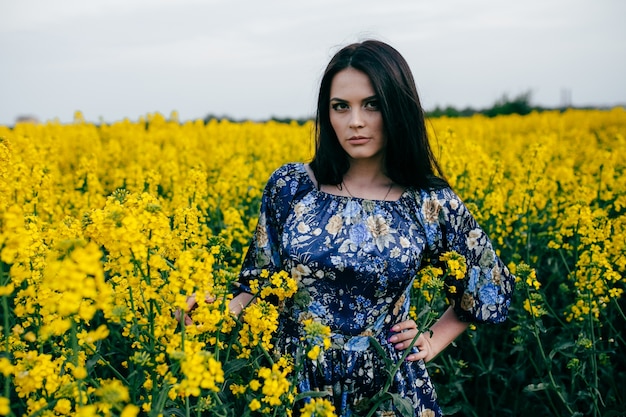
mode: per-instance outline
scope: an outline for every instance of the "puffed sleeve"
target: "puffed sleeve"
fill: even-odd
[[[287,164],[274,171],[267,182],[263,192],[257,226],[243,262],[238,281],[240,285],[239,289],[245,291],[249,288],[249,281],[260,277],[261,271],[266,270],[271,274],[280,270],[282,266],[282,247],[280,240],[282,233],[282,225],[290,210],[290,205],[293,199],[294,165]]]
[[[514,277],[496,254],[490,239],[481,228],[460,198],[450,188],[431,192],[423,201],[423,212],[427,223],[437,223],[435,238],[436,251],[440,254],[453,250],[465,257],[467,266],[465,277],[455,281],[456,291],[448,293],[448,298],[460,320],[473,322],[496,323],[503,322],[507,316],[515,283]]]

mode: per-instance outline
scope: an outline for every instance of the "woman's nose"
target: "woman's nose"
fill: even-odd
[[[364,126],[364,120],[362,116],[362,112],[358,109],[354,109],[351,113],[350,126],[352,128],[360,128]]]

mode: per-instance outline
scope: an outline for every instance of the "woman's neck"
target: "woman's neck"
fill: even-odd
[[[380,161],[351,161],[350,166],[343,178],[343,181],[354,185],[361,188],[383,186],[387,186],[392,182],[383,171],[382,164]]]

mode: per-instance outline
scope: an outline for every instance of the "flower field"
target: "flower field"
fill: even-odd
[[[278,358],[272,355],[272,334],[276,328],[277,306],[269,301],[293,296],[297,288],[286,272],[268,278],[269,286],[258,289],[258,301],[238,319],[227,310],[228,286],[235,278],[256,222],[262,189],[271,172],[285,162],[307,160],[312,156],[314,124],[199,121],[184,122],[154,114],[133,122],[128,120],[108,125],[87,124],[78,112],[72,125],[20,123],[0,130],[0,416],[290,416],[293,402],[304,395],[295,389],[292,376],[305,355],[313,359],[328,346],[328,328],[310,322],[299,358]],[[454,190],[463,198],[519,281],[507,323],[473,327],[429,365],[444,411],[461,416],[617,416],[626,414],[626,313],[626,110],[618,108],[608,111],[574,110],[492,118],[433,119],[429,123],[432,145]],[[427,283],[427,273],[415,285],[416,312],[445,309],[442,291]],[[182,326],[175,313],[192,293],[216,295],[213,304],[200,297],[192,325]],[[315,397],[302,410],[302,416],[333,416],[331,403]]]

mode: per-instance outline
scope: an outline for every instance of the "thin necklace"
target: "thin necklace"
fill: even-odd
[[[347,185],[343,180],[341,183],[341,184],[346,190],[350,197],[355,198],[356,198],[350,191]],[[393,187],[393,182],[391,182],[389,187],[385,195],[382,200],[382,201],[386,201],[387,198],[390,192]]]

